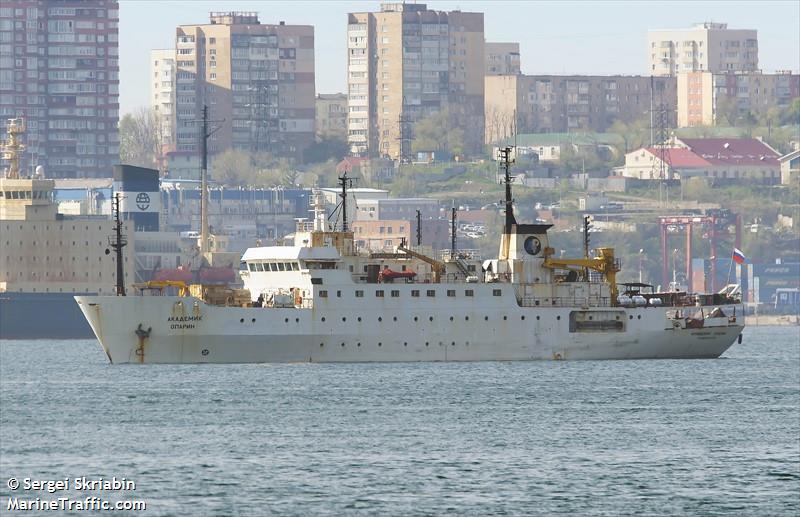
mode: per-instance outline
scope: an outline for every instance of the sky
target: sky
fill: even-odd
[[[729,28],[754,29],[758,30],[760,67],[766,72],[789,69],[800,71],[800,1],[705,1],[673,0],[668,2],[652,1],[514,1],[498,0],[446,1],[427,1],[430,9],[483,12],[485,37],[489,41],[512,41],[520,43],[521,66],[523,74],[647,75],[647,30],[683,28],[705,21],[728,23]],[[311,25],[315,26],[316,93],[346,92],[346,13],[379,10],[380,1],[330,1],[142,0],[120,0],[119,44],[120,48],[120,113],[124,114],[149,105],[149,50],[160,48],[174,48],[175,29],[178,25],[208,23],[209,11],[257,11],[261,22]]]

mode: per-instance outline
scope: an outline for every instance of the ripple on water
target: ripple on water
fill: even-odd
[[[0,342],[0,475],[59,479],[68,476],[124,476],[137,482],[136,496],[148,501],[148,515],[184,515],[190,506],[194,515],[489,514],[698,514],[795,515],[800,513],[800,347],[796,329],[747,328],[744,342],[716,361],[621,361],[562,363],[220,365],[120,367],[108,365],[100,348],[92,341]]]

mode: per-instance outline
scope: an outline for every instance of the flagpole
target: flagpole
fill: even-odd
[[[726,289],[730,282],[730,278],[732,267],[733,262],[734,264],[733,253],[730,258],[729,270],[728,273],[726,281]]]

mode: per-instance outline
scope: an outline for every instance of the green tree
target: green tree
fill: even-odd
[[[118,125],[120,162],[125,164],[151,168],[156,167],[162,156],[161,149],[161,127],[155,111],[149,108],[141,108],[135,112],[124,114]]]
[[[348,149],[347,142],[340,138],[331,137],[320,139],[307,148],[303,154],[303,161],[307,164],[325,162],[329,160],[340,160],[348,154]]]
[[[466,150],[466,142],[464,129],[466,122],[465,118],[459,110],[446,109],[419,121],[414,125],[412,147],[412,151],[433,151],[450,153],[455,156],[462,156]]]

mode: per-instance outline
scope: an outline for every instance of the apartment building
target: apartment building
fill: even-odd
[[[758,48],[757,31],[748,29],[729,29],[726,23],[705,22],[686,29],[652,30],[648,32],[648,74],[659,76],[672,76],[683,72],[706,71],[714,72],[753,71],[758,70]]]
[[[521,69],[519,43],[513,42],[485,42],[485,75],[513,75],[521,73]]]
[[[736,117],[745,116],[758,118],[766,115],[771,108],[787,108],[795,98],[800,97],[800,75],[785,70],[772,74],[765,74],[757,71],[726,73],[698,72],[681,73],[677,77],[677,109],[678,127],[721,124],[726,125],[734,124]]]
[[[347,134],[347,95],[343,93],[336,93],[334,94],[318,94],[316,100],[316,133],[319,138],[339,138],[345,141]]]
[[[150,62],[150,72],[151,90],[150,103],[157,121],[157,130],[161,143],[162,157],[174,151],[173,131],[175,120],[175,49],[157,49],[151,51]]]
[[[675,118],[673,110],[677,100],[675,77],[657,77],[653,78],[642,76],[614,76],[486,75],[485,80],[485,127],[486,143],[493,143],[515,134],[530,133],[604,132],[617,120],[628,123],[650,116],[651,101],[656,108],[662,104],[668,107],[668,125],[674,128]]]
[[[179,151],[199,151],[199,132],[203,106],[208,106],[211,126],[220,128],[209,139],[208,150],[210,155],[230,148],[253,152],[266,152],[301,160],[303,152],[314,140],[315,107],[314,56],[314,29],[308,25],[261,24],[256,12],[212,12],[208,24],[178,26],[176,30],[176,71],[175,75],[176,119],[174,134],[175,148]]]
[[[118,2],[114,0],[65,0],[57,2],[42,0],[8,0],[0,3],[0,120],[23,116],[26,125],[25,148],[21,166],[23,174],[30,173],[40,164],[49,178],[111,177],[113,165],[119,161],[118,122]]]
[[[484,49],[483,13],[429,11],[426,4],[382,3],[380,12],[361,12],[348,14],[348,141],[352,154],[364,156],[383,156],[395,159],[410,159],[414,123],[446,109],[458,115],[466,132],[467,148],[477,149],[482,145]]]

